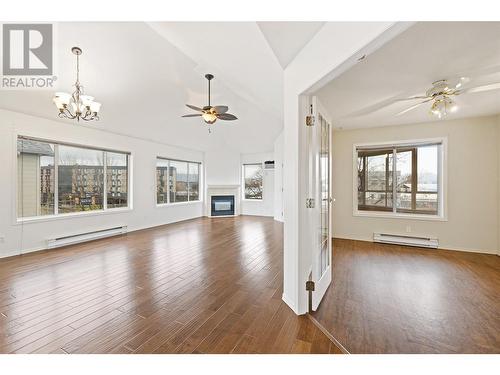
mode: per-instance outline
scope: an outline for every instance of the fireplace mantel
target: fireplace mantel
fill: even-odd
[[[241,205],[241,185],[207,185],[207,194],[205,202],[205,216],[211,217],[211,195],[234,195],[235,205],[235,212],[234,216],[240,215]],[[216,217],[222,217],[221,215]]]

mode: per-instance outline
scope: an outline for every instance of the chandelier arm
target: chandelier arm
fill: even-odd
[[[93,113],[89,110],[87,109],[85,113],[82,117],[83,120],[88,121],[93,120]]]
[[[71,113],[71,111],[66,107],[65,109],[66,117],[70,119],[74,119],[78,117],[78,115],[76,114]]]

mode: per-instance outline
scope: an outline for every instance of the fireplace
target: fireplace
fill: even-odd
[[[211,216],[233,216],[235,213],[235,199],[234,195],[211,195]]]

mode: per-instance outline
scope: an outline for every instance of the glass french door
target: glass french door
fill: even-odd
[[[332,233],[331,210],[332,201],[331,184],[331,165],[332,161],[331,148],[331,122],[327,113],[317,98],[313,96],[312,105],[315,124],[310,127],[309,158],[310,195],[315,204],[311,205],[310,224],[313,248],[312,253],[312,279],[315,284],[315,289],[312,294],[312,310],[317,309],[332,280],[332,268],[331,264],[332,252]]]

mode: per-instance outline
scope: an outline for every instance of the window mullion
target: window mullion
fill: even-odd
[[[167,160],[167,182],[166,180],[167,186],[167,203],[170,203],[170,168],[170,160]]]
[[[417,148],[412,149],[412,183],[411,202],[411,206],[413,211],[416,211],[416,195],[418,178],[417,175]]]
[[[103,210],[107,210],[107,152],[103,152]]]
[[[367,163],[368,165],[367,158],[368,160],[367,156],[363,156],[363,171],[362,175],[363,181],[363,205],[366,205],[366,199],[367,181]]]
[[[397,170],[396,172],[397,164],[397,150],[394,146],[393,151],[393,159],[392,174],[392,178],[393,206],[393,212],[396,213],[397,211]]]
[[[59,188],[58,184],[59,180],[59,146],[58,144],[54,144],[54,215],[58,214],[59,192]]]
[[[187,172],[186,181],[187,187],[186,185],[187,193],[187,200],[189,203],[190,199],[190,189],[189,178],[190,174],[189,172],[190,168],[190,164],[191,163],[187,162]]]

